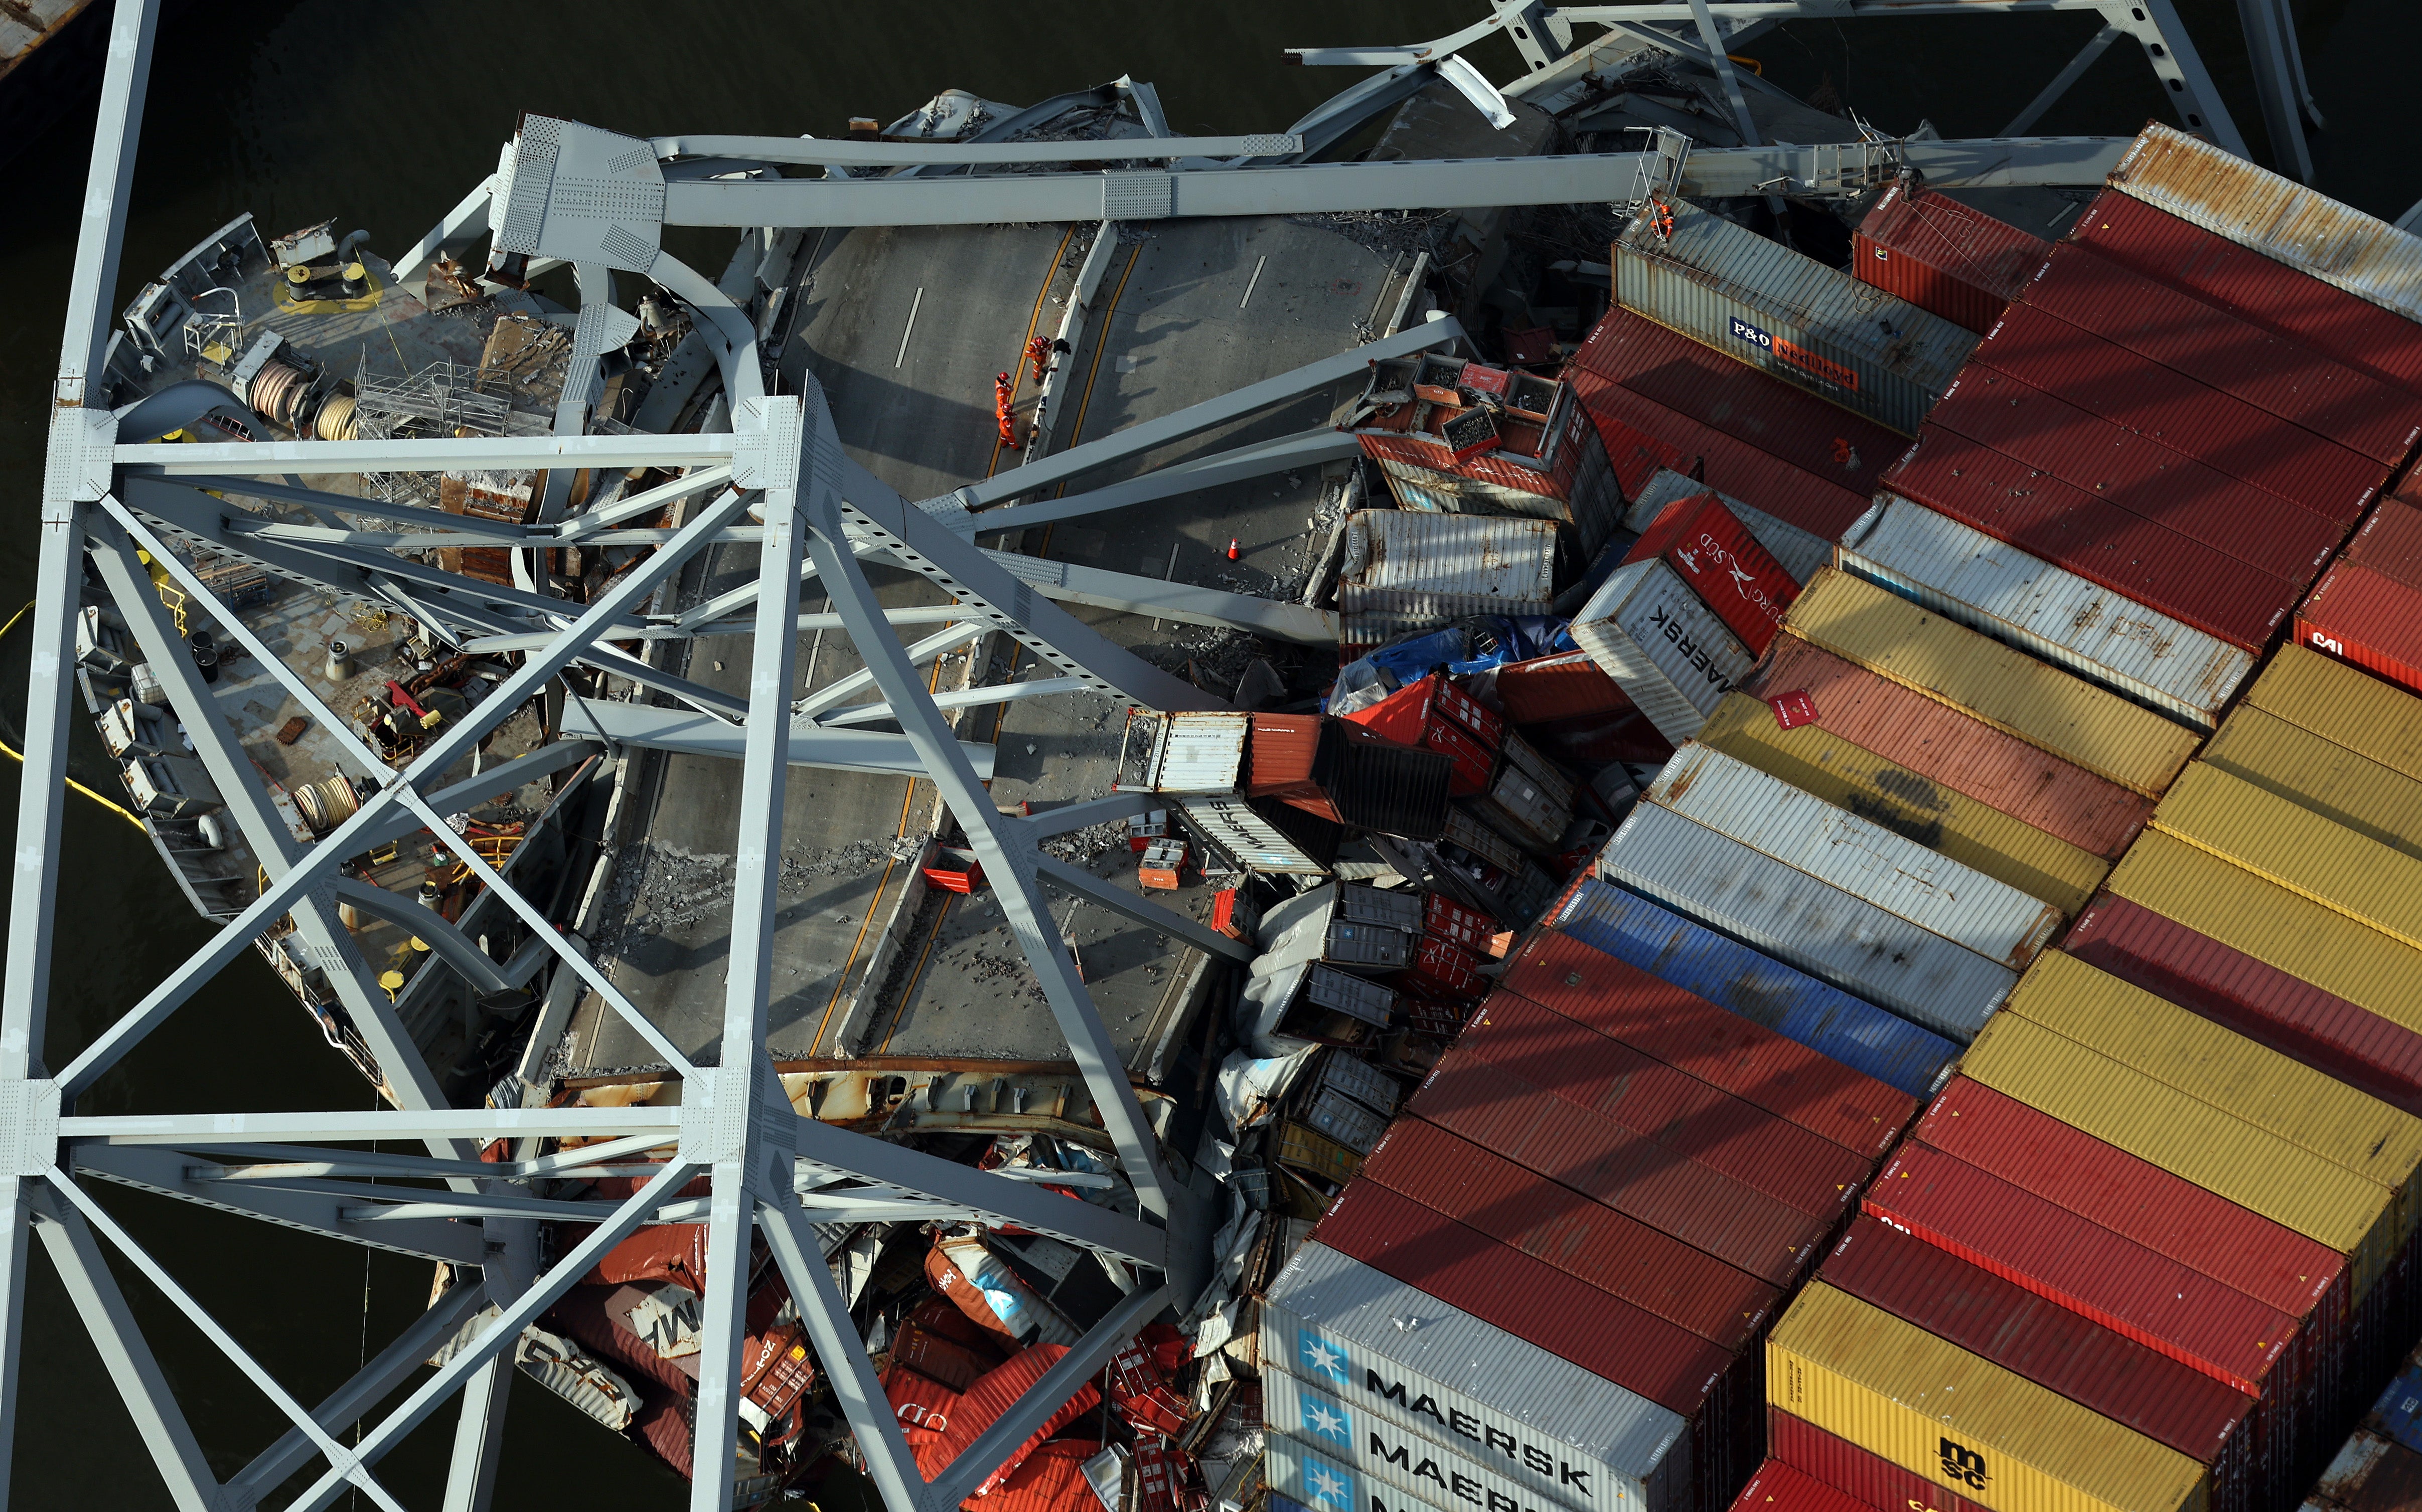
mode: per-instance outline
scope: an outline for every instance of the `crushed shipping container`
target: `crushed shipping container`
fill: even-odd
[[[2208,731],[2227,701],[2255,669],[2255,657],[2244,650],[1905,498],[1884,492],[1870,516],[1845,537],[1836,559],[1842,568],[1990,637],[2060,665],[2111,691]]]
[[[1785,628],[1824,648],[2143,794],[2159,795],[2183,767],[2200,740],[2193,731],[2040,662],[2013,650],[1838,569],[1818,573],[1794,604]]]
[[[1433,628],[1466,614],[1543,615],[1553,599],[1559,549],[1553,522],[1516,518],[1434,514],[1386,509],[1363,509],[1349,515],[1338,589],[1339,609],[1370,630],[1391,624],[1404,630]]]
[[[1477,703],[1439,671],[1396,690],[1379,702],[1340,716],[1394,741],[1444,754],[1454,758],[1452,796],[1464,797],[1484,791],[1491,776],[1503,732],[1503,720],[1494,711]]]
[[[1683,474],[1828,540],[1836,536],[1865,508],[1866,492],[1889,460],[1844,453],[1840,464],[1820,475],[1798,467],[1590,369],[1578,360],[1566,372],[1611,452],[1634,444],[1624,438],[1653,435],[1657,447],[1641,461]]]
[[[1661,806],[1644,803],[1633,809],[1598,858],[1599,875],[1698,919],[1962,1044],[1974,1037],[2017,980],[2014,970]]]
[[[1652,558],[1618,568],[1576,616],[1571,630],[1576,641],[1618,685],[1668,741],[1677,745],[1690,739],[1724,694],[1750,676],[1756,660],[1665,561]]]
[[[1923,1096],[1938,1085],[1958,1052],[1956,1043],[1644,898],[1587,876],[1579,881],[1549,919],[1547,927],[1911,1096]]]
[[[1851,271],[1859,279],[1916,304],[1972,332],[1981,334],[2023,289],[2029,276],[2052,251],[2050,243],[1943,194],[1926,192],[1914,179],[1904,177],[1886,189],[1854,231]]]
[[[2120,856],[2149,818],[2154,801],[2065,760],[1981,720],[1794,636],[1779,640],[1748,692],[1769,702],[1796,694],[1803,695],[1815,714],[1815,725],[2108,862]]]
[[[1615,300],[1742,362],[1760,368],[1908,435],[1977,344],[1974,333],[1686,201],[1644,206],[1613,243]]]
[[[2046,903],[2068,916],[2084,906],[2109,867],[2101,859],[1918,772],[1891,762],[1828,731],[1820,723],[1783,727],[1770,706],[1748,694],[1730,694],[1697,737],[1699,744],[1718,750]],[[1977,725],[1997,740],[2008,739]]]
[[[1421,840],[1440,838],[1456,768],[1455,757],[1387,739],[1357,724],[1322,715],[1251,714],[1244,792],[1251,799],[1271,799],[1333,822]]]
[[[1678,751],[1643,795],[1644,802],[1659,804],[2006,966],[2022,969],[2064,921],[2057,909],[1717,750],[1695,742]]]

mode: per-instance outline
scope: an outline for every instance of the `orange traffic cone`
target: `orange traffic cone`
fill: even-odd
[[[1240,553],[1237,538],[1232,538],[1226,552],[1227,560],[1235,561],[1240,559]]]

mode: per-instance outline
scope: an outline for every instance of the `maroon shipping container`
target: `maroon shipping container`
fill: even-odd
[[[1804,691],[1816,708],[1817,728],[2111,862],[2119,858],[2150,817],[2155,802],[1801,639],[1787,635],[1779,640],[1747,690],[1762,699]]]
[[[2093,966],[2269,1047],[2409,1113],[2422,1115],[2422,1035],[2169,919],[2131,900],[2103,892],[2083,911],[2061,944],[2064,950]]]
[[[2051,243],[1942,195],[1923,193],[1913,182],[1893,184],[1867,213],[1854,234],[1851,272],[1863,282],[1882,289],[1980,334],[2024,290],[2027,279],[2051,253]]]
[[[2393,498],[2379,505],[2346,547],[2343,559],[2406,586],[2422,589],[2422,510]]]
[[[1785,612],[1801,586],[1712,491],[1672,503],[1651,522],[1623,558],[1627,564],[1660,555],[1753,654],[1762,656],[1772,641]]]
[[[2179,1263],[1928,1146],[1910,1141],[1889,1161],[1864,1199],[1864,1210],[2251,1395],[2258,1395],[2297,1332],[2297,1320]]]
[[[1734,1354],[1752,1346],[1782,1303],[1778,1287],[1418,1118],[1398,1119],[1369,1157],[1360,1177],[1606,1292],[1661,1317]]]
[[[1355,1182],[1331,1206],[1313,1230],[1313,1239],[1470,1316],[1689,1418],[1699,1414],[1726,1374],[1758,1359],[1758,1349],[1736,1354],[1372,1182]]]
[[[1822,1264],[1817,1279],[2160,1442],[2209,1468],[2213,1477],[2211,1512],[2245,1512],[2258,1467],[2255,1398],[1936,1246],[1864,1215],[1857,1218]]]
[[[1875,476],[1891,457],[1864,458],[1853,482],[1837,481],[1841,468],[1816,475],[1577,365],[1566,369],[1576,394],[1604,436],[1628,429],[1651,434],[1682,454],[1666,466],[1777,518],[1829,539],[1837,539],[1866,509]]]
[[[1893,1512],[1992,1512],[1984,1506],[1791,1414],[1781,1408],[1769,1405],[1769,1450],[1771,1457],[1868,1504]]]
[[[1980,363],[1971,363],[1928,415],[1928,424],[1946,429],[2300,587],[2309,584],[2343,540],[2344,527]]]
[[[2411,691],[2422,693],[2422,591],[2393,581],[2369,569],[2342,561],[2333,566],[2295,614],[2293,632],[2297,642],[2365,668]]]
[[[1872,1161],[1880,1158],[1918,1109],[1915,1098],[1560,932],[1539,930],[1515,951],[1500,979],[1501,990],[1529,999],[1804,1128]]]
[[[1731,1512],[1877,1512],[1873,1507],[1788,1465],[1769,1458],[1754,1473],[1733,1504]]]
[[[2171,369],[2153,364],[2096,334],[2026,304],[2012,305],[1978,346],[1974,358],[2351,528],[2387,476],[2388,468],[2369,458],[2272,418],[2257,409]]]
[[[1601,1115],[1679,1157],[1722,1174],[1829,1223],[1847,1210],[1874,1169],[1873,1158],[1856,1153],[1519,996],[1502,992],[1462,1034],[1457,1048],[1513,1072],[1570,1103]]]
[[[1628,308],[1612,308],[1572,359],[1577,366],[1618,382],[1640,396],[1761,450],[1805,472],[1862,491],[1871,488],[1877,474],[1908,443],[1905,436],[1716,351]]]
[[[1457,1047],[1448,1051],[1408,1104],[1408,1112],[1779,1286],[1789,1285],[1820,1252],[1829,1224],[1737,1181],[1687,1161],[1601,1116],[1588,1113]]]
[[[2302,341],[2323,353],[2417,395],[2422,395],[2422,349],[2413,323],[2383,308],[2113,189],[2102,192],[2080,217],[2067,239],[2193,294],[2217,307]]]
[[[1885,488],[2241,647],[2259,651],[2291,611],[2299,586],[2138,516],[2111,502],[1948,429],[1927,423],[1917,444],[1885,478]]]
[[[2285,336],[2219,310],[2190,294],[2083,246],[2068,243],[2054,249],[2025,290],[2024,301],[2278,418],[2391,467],[2402,462],[2422,432],[2416,397]]]
[[[1451,684],[1442,674],[1435,673],[1399,689],[1378,703],[1341,717],[1393,742],[1420,747],[1452,756],[1455,762],[1449,790],[1452,797],[1469,797],[1486,791],[1493,773],[1503,729],[1502,719]]]

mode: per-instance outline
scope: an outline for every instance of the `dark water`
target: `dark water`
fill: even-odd
[[[853,114],[893,118],[949,85],[1016,103],[1128,73],[1156,83],[1173,125],[1189,132],[1275,130],[1351,80],[1348,72],[1280,67],[1282,45],[1417,40],[1450,31],[1480,12],[1475,0],[1244,0],[1184,8],[1103,2],[929,8],[743,3],[435,4],[389,8],[222,4],[185,6],[162,30],[131,209],[123,293],[243,210],[271,232],[329,217],[370,229],[374,250],[400,251],[488,170],[521,109],[562,115],[637,134],[688,131],[837,133]],[[361,1253],[211,1212],[102,1188],[102,1198],[296,1396],[313,1402],[351,1373],[366,1329],[373,1348],[421,1308],[430,1280],[422,1264],[379,1255],[366,1272]],[[1804,91],[1826,82],[1875,125],[1903,131],[1929,117],[1946,136],[1990,134],[2095,26],[2071,16],[1799,24],[1751,47],[1777,81]],[[43,414],[89,141],[91,106],[82,101],[0,175],[0,617],[30,597]],[[149,1039],[85,1109],[344,1108],[368,1102],[362,1082],[318,1041],[282,989],[247,957]],[[69,808],[49,1059],[57,1065],[199,943],[201,931],[134,829],[78,800]],[[47,1265],[38,1260],[28,1303],[14,1487],[20,1508],[167,1506],[146,1457]],[[2307,60],[2333,132],[2319,145],[2327,192],[2392,217],[2422,194],[2396,90],[2365,65],[2422,51],[2422,18],[2408,0],[2314,0],[2304,18]],[[549,1493],[598,1507],[678,1505],[677,1481],[533,1387],[514,1391],[498,1506],[527,1506]],[[128,1278],[128,1292],[219,1475],[230,1474],[285,1426],[275,1411],[148,1286]],[[2126,134],[2163,104],[2137,55],[2115,47],[2040,130]],[[2260,128],[2227,0],[2179,0],[2233,114],[2259,149]],[[449,1412],[397,1451],[380,1473],[409,1505],[435,1506],[451,1429]],[[22,718],[24,652],[0,643],[0,701],[12,744]],[[97,741],[78,721],[74,770],[94,787],[118,787]],[[0,825],[14,826],[15,776],[0,771]],[[1474,55],[1496,77],[1512,71],[1509,47]]]

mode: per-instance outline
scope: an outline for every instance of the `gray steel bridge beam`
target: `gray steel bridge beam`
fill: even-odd
[[[765,164],[823,164],[850,167],[897,168],[923,165],[992,165],[1097,160],[1140,161],[1234,155],[1266,156],[1301,150],[1301,138],[1282,132],[1237,135],[1152,137],[1073,141],[990,142],[890,142],[800,137],[694,134],[655,138],[652,145],[658,158],[668,162],[684,157],[721,158]]]
[[[484,1260],[483,1241],[478,1229],[439,1222],[366,1225],[345,1218],[335,1199],[244,1183],[197,1181],[185,1175],[192,1160],[180,1149],[113,1144],[85,1144],[72,1150],[74,1170],[118,1183],[349,1243],[366,1245],[415,1257],[477,1267]],[[478,1131],[466,1130],[451,1136],[465,1140],[480,1137]]]
[[[1235,448],[1164,468],[1129,479],[1059,498],[999,507],[983,511],[979,522],[983,529],[1006,531],[1123,507],[1236,481],[1312,466],[1359,454],[1361,443],[1350,432],[1324,428]]]
[[[563,711],[563,733],[613,745],[735,759],[745,756],[746,727],[690,713],[641,705],[576,699],[567,700]],[[789,765],[915,776],[923,775],[922,762],[904,737],[881,732],[865,732],[794,723],[791,727],[787,756]],[[967,756],[989,777],[995,752],[990,745],[965,744]]]

